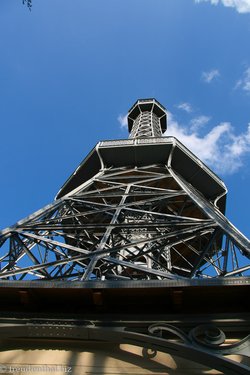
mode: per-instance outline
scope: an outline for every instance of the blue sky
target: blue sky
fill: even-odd
[[[166,135],[176,136],[222,178],[228,187],[227,216],[246,236],[250,237],[250,229],[248,224],[250,172],[250,12],[250,0],[88,0],[34,0],[31,13],[19,0],[0,0],[0,114],[1,138],[0,157],[1,169],[0,204],[1,208],[0,228],[6,227],[52,201],[60,187],[81,161],[99,140],[127,138],[127,131],[124,125],[126,112],[138,98],[156,97],[167,109],[169,114],[169,127]]]

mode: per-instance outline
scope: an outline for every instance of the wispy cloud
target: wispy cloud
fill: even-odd
[[[191,105],[187,102],[182,102],[184,103],[179,103],[181,104],[177,105],[177,108],[182,110],[188,113],[194,112],[193,111],[193,109]]]
[[[204,82],[208,83],[212,82],[212,81],[220,76],[220,73],[218,69],[213,69],[209,71],[206,71],[202,72],[201,78]]]
[[[209,2],[214,5],[222,4],[226,7],[230,7],[234,8],[240,13],[249,13],[250,11],[250,0],[195,0],[196,3],[207,2]]]
[[[236,83],[236,88],[241,88],[245,91],[249,93],[250,93],[250,67],[248,67],[243,74],[242,78]]]
[[[231,174],[237,172],[244,162],[244,158],[250,151],[250,123],[244,133],[236,135],[232,125],[228,122],[221,123],[215,126],[204,135],[199,134],[199,132],[180,124],[176,121],[171,113],[169,113],[168,120],[168,126],[167,135],[174,136],[178,139],[214,171],[221,174]]]
[[[202,115],[197,117],[196,117],[191,120],[190,123],[190,130],[194,132],[195,132],[202,128],[210,121],[210,117]]]
[[[120,124],[120,126],[122,129],[127,128],[127,115],[119,115],[118,118],[118,120]]]

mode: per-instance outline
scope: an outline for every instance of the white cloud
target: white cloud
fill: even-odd
[[[213,69],[211,70],[206,72],[202,72],[202,73],[201,77],[204,82],[209,83],[220,76],[220,73],[218,69]]]
[[[186,102],[182,102],[184,103],[179,103],[181,104],[177,105],[177,108],[182,110],[188,113],[194,112],[193,111],[193,110],[190,104]]]
[[[191,120],[190,123],[191,127],[191,131],[195,132],[202,128],[203,127],[210,121],[210,117],[202,115],[197,117],[196,117]]]
[[[196,3],[200,3],[206,1],[206,2],[210,1],[211,4],[215,5],[222,4],[226,7],[230,7],[234,8],[240,13],[246,13],[250,12],[250,0],[195,0]]]
[[[118,120],[120,124],[120,126],[122,129],[127,128],[127,115],[119,115],[118,118]]]
[[[169,112],[168,121],[168,126],[167,135],[174,136],[188,148],[215,172],[222,174],[231,174],[237,171],[243,164],[244,158],[250,151],[250,123],[246,132],[235,136],[234,129],[231,124],[227,122],[221,123],[215,126],[203,136],[199,134],[195,131],[178,123],[173,117],[173,115]]]
[[[248,67],[245,71],[242,78],[236,83],[236,88],[241,88],[249,93],[250,93],[250,67]]]

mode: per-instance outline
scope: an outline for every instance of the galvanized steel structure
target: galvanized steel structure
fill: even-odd
[[[167,115],[164,107],[154,99],[137,100],[128,113],[129,140],[100,141],[79,166],[58,193],[54,202],[11,227],[0,232],[1,257],[0,288],[22,288],[32,290],[35,286],[40,289],[52,284],[54,288],[84,288],[93,290],[94,305],[102,305],[103,297],[102,290],[116,288],[121,291],[136,287],[146,289],[177,288],[180,293],[173,292],[172,300],[174,307],[186,287],[211,285],[226,288],[233,285],[248,287],[250,283],[250,242],[224,215],[227,191],[223,182],[179,141],[171,136],[162,136],[167,127]],[[96,338],[104,335],[107,340],[112,339],[143,342],[145,347],[157,350],[175,351],[184,356],[197,355],[197,361],[231,373],[248,374],[247,366],[225,359],[224,354],[237,353],[249,356],[249,337],[237,342],[234,346],[220,346],[225,340],[223,331],[207,323],[211,318],[203,318],[206,323],[198,328],[192,322],[190,335],[167,322],[151,324],[141,332],[134,332],[127,323],[125,335],[123,328],[115,329],[112,322],[110,330],[92,326],[85,327],[82,334]],[[240,332],[237,337],[242,338],[247,332],[246,328],[237,328],[235,321],[226,329]],[[163,338],[166,332],[179,338],[175,343]],[[249,310],[249,304],[239,312],[245,315]],[[243,317],[249,322],[249,315]]]

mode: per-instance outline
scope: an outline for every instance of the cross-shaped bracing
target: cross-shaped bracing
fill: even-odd
[[[88,183],[43,209],[0,233],[1,254],[0,259],[1,263],[0,278],[14,280],[49,279],[88,280],[93,279],[110,280],[128,279],[137,280],[160,280],[179,277],[219,277],[250,275],[249,248],[245,238],[239,231],[232,230],[232,226],[221,213],[213,216],[209,211],[218,210],[194,189],[187,186],[167,166],[153,166],[138,168],[110,168],[99,173]]]

